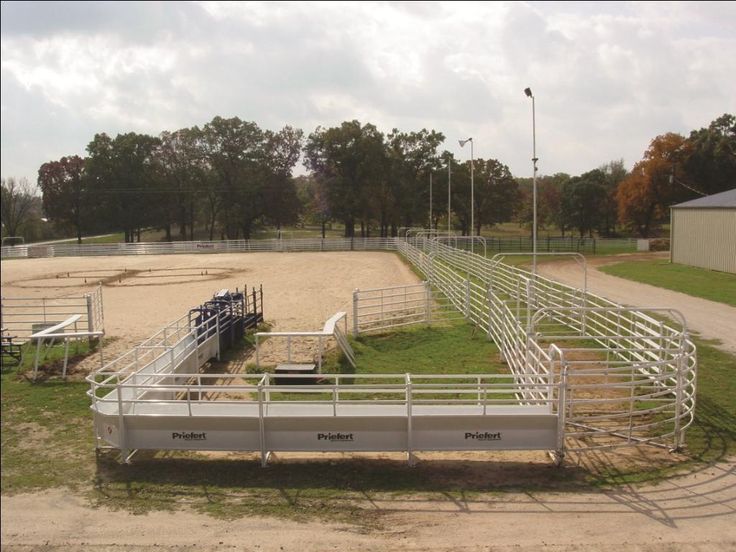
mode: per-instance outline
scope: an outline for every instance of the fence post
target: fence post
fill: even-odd
[[[91,332],[95,331],[95,327],[94,312],[93,307],[92,294],[85,294],[88,326],[88,331]],[[92,347],[95,340],[94,336],[89,336],[88,341],[90,348]]]
[[[409,467],[414,467],[416,463],[413,454],[413,426],[412,422],[413,410],[412,405],[413,393],[410,373],[405,373],[405,392],[407,423],[407,459]]]
[[[488,313],[488,321],[487,336],[488,340],[492,340],[492,318],[493,314],[492,312],[493,306],[492,293],[493,295],[492,288],[492,284],[489,284],[487,291]]]
[[[683,387],[682,375],[684,359],[684,353],[681,340],[681,344],[676,365],[676,381],[675,404],[674,450],[676,451],[680,449],[682,440],[681,419],[682,413],[682,385]],[[684,341],[684,337],[680,339]]]
[[[466,318],[470,318],[470,282],[469,277],[467,277],[465,283],[465,314]]]
[[[431,287],[428,281],[424,281],[425,291],[425,323],[432,323],[431,306]]]
[[[557,447],[555,452],[556,460],[556,464],[559,465],[563,462],[565,454],[565,436],[566,414],[566,405],[568,366],[564,358],[560,358],[561,368],[561,376],[558,393],[558,424]],[[553,377],[552,372],[549,377]]]
[[[359,289],[356,288],[353,292],[353,334],[356,338],[359,334],[358,313],[358,304],[359,298],[358,300]]]

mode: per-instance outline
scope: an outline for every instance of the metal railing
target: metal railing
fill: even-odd
[[[208,253],[263,252],[332,251],[396,250],[396,238],[306,238],[304,239],[274,239],[173,242],[114,243],[92,244],[51,244],[39,246],[12,246],[0,248],[0,259],[35,257],[104,256],[144,255]]]
[[[354,351],[348,340],[347,321],[347,313],[339,312],[326,321],[321,331],[295,331],[261,332],[255,333],[255,348],[256,368],[260,370],[260,338],[285,338],[287,342],[287,363],[292,363],[292,344],[294,339],[316,339],[318,348],[316,357],[318,374],[321,371],[325,349],[325,339],[333,338],[347,360],[355,368],[356,364]]]
[[[55,325],[67,319],[71,316],[80,315],[75,327],[80,331],[93,333],[104,332],[104,321],[102,291],[102,287],[98,285],[93,291],[82,295],[71,295],[53,298],[9,297],[2,297],[0,307],[0,316],[3,330],[9,335],[16,337],[21,342],[27,341],[33,333]]]
[[[681,314],[671,309],[635,308],[624,307],[582,289],[574,288],[515,267],[431,240],[406,240],[398,250],[427,276],[428,285],[442,293],[465,318],[484,329],[497,344],[513,375],[518,381],[532,383],[548,376],[555,365],[548,348],[553,346],[564,352],[565,362],[570,368],[566,392],[566,435],[576,443],[569,448],[576,450],[650,442],[678,447],[684,442],[684,430],[692,423],[695,400],[696,352]],[[534,390],[518,395],[521,403],[539,398]]]
[[[353,293],[353,300],[352,331],[354,336],[367,332],[380,331],[409,325],[461,318],[458,312],[446,296],[431,287],[427,281],[422,283],[371,289],[356,289]]]
[[[193,241],[84,244],[65,243],[33,245],[4,246],[0,248],[0,259],[82,256],[108,256],[205,253],[256,252],[336,251],[396,250],[401,242],[406,241],[415,245],[431,238],[449,241],[457,248],[488,252],[515,252],[532,250],[532,240],[528,237],[505,238],[489,237],[448,236],[435,230],[413,228],[403,230],[398,238],[314,238]],[[538,243],[538,252],[573,251],[592,254],[618,252],[635,252],[637,248],[637,239],[579,238],[572,237],[557,237],[539,238]]]
[[[645,443],[678,448],[684,441],[684,432],[693,420],[697,364],[695,346],[689,338],[684,321],[677,311],[623,307],[580,288],[571,287],[501,262],[425,238],[412,238],[394,241],[397,250],[427,276],[427,284],[358,291],[352,330],[384,329],[419,321],[433,321],[434,301],[442,300],[448,313],[450,309],[483,329],[498,345],[511,373],[495,376],[451,375],[426,390],[444,396],[456,392],[453,382],[474,377],[488,378],[475,385],[482,395],[474,404],[511,404],[523,407],[548,404],[560,427],[556,452],[561,456],[566,451],[581,451]],[[216,347],[208,332],[202,333],[188,320],[180,326],[177,322],[91,377],[91,395],[96,398],[102,388],[108,391],[101,403],[123,417],[148,400],[187,408],[190,416],[227,403],[253,405],[253,393],[257,393],[259,409],[275,401],[270,392],[319,393],[304,404],[326,405],[346,401],[363,375],[330,375],[335,385],[273,387],[267,375],[254,386],[230,385],[237,378],[248,379],[250,375],[201,374],[197,371],[202,356],[196,347]],[[416,380],[437,376],[415,376],[395,390],[380,382],[385,392],[404,393],[402,408],[414,401]],[[501,385],[502,393],[485,397],[490,380]],[[201,383],[219,377],[223,385]],[[191,396],[207,399],[195,403]],[[188,380],[172,373],[186,373]]]

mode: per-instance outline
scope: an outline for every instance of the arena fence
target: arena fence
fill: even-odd
[[[569,366],[565,408],[566,436],[573,444],[567,450],[579,450],[647,442],[677,448],[684,442],[684,431],[692,422],[695,402],[696,350],[688,335],[685,320],[679,312],[669,309],[624,307],[581,289],[570,287],[516,267],[431,240],[400,243],[399,251],[427,276],[427,285],[443,295],[471,322],[484,329],[498,345],[511,371],[519,381],[533,383],[549,377],[552,366]],[[538,398],[537,390],[519,394],[520,402]]]
[[[275,374],[203,374],[198,368],[220,350],[218,319],[185,317],[88,378],[99,447],[118,448],[127,460],[136,449],[235,450],[260,452],[264,465],[271,451],[405,451],[412,464],[415,450],[551,450],[559,462],[566,453],[647,443],[675,449],[683,444],[685,430],[692,422],[695,403],[696,353],[682,317],[674,310],[623,307],[581,289],[572,288],[502,262],[425,237],[394,241],[394,247],[428,277],[425,284],[359,291],[354,294],[353,331],[357,333],[434,320],[442,312],[462,316],[484,330],[498,346],[509,368],[509,374],[459,375],[301,375]],[[284,385],[290,377],[298,378],[300,384]],[[303,378],[313,378],[313,385],[304,385]]]
[[[57,244],[4,246],[0,248],[0,259],[54,257],[148,255],[189,253],[270,252],[396,250],[400,242],[407,241],[413,243],[433,237],[460,249],[468,249],[478,253],[488,253],[518,251],[532,251],[532,240],[528,237],[508,238],[447,236],[435,231],[409,229],[403,233],[409,237],[403,238],[326,238],[235,240],[88,244],[61,243]],[[573,251],[592,254],[636,251],[637,239],[612,239],[543,237],[538,240],[538,252]]]
[[[52,244],[35,246],[31,245],[2,247],[0,251],[3,259],[18,258],[100,256],[151,255],[171,254],[265,252],[331,251],[396,250],[396,242],[394,238],[309,238],[305,239],[273,239],[209,241],[129,243],[79,244]]]

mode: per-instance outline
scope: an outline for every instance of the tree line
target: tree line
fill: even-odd
[[[301,219],[323,225],[335,220],[343,225],[345,236],[395,236],[401,226],[427,226],[430,216],[435,226],[446,212],[448,198],[440,192],[448,178],[442,168],[450,164],[452,175],[452,225],[464,233],[470,232],[470,167],[439,148],[446,138],[435,130],[381,132],[373,125],[350,120],[330,129],[319,127],[305,138],[303,131],[287,126],[279,131],[262,130],[256,123],[216,117],[207,125],[162,133],[157,137],[135,133],[121,134],[114,138],[98,133],[87,147],[87,157],[71,156],[42,164],[38,177],[46,215],[71,227],[80,241],[83,234],[108,230],[123,230],[127,242],[139,240],[141,229],[152,227],[164,229],[167,238],[194,239],[194,228],[206,228],[209,239],[249,239],[256,227],[290,225]],[[519,189],[507,166],[495,159],[475,159],[475,179],[476,228],[512,219]],[[292,172],[301,158],[311,175],[295,178]],[[435,195],[431,214],[429,178],[435,178]]]
[[[597,234],[602,237],[626,236],[655,237],[663,224],[669,221],[669,207],[678,203],[727,190],[736,187],[736,116],[726,113],[713,121],[707,127],[692,131],[687,138],[673,132],[654,137],[642,158],[627,172],[621,159],[576,176],[563,173],[538,178],[538,221],[540,225],[558,228],[562,235],[567,231],[577,232],[580,236]],[[518,215],[520,221],[531,222],[531,179],[518,179],[521,185],[523,210]]]
[[[299,221],[323,227],[333,221],[342,224],[345,236],[395,236],[400,227],[429,226],[470,234],[473,219],[479,234],[482,227],[512,220],[530,228],[532,216],[532,178],[514,178],[506,165],[496,159],[473,160],[475,213],[470,213],[471,181],[470,160],[460,161],[441,148],[446,136],[434,130],[380,132],[374,125],[352,120],[330,128],[319,127],[306,137],[302,130],[287,126],[278,131],[264,130],[253,122],[217,117],[207,124],[152,136],[144,134],[95,135],[87,147],[87,157],[69,156],[42,164],[37,179],[45,217],[74,233],[79,241],[84,234],[122,230],[126,241],[139,241],[142,228],[163,228],[167,239],[195,239],[195,230],[211,239],[249,239],[257,228],[265,226],[283,227]],[[642,158],[629,173],[620,159],[574,177],[564,172],[538,178],[538,220],[540,228],[607,237],[621,235],[653,236],[665,221],[671,204],[730,188],[736,180],[736,119],[727,113],[688,137],[670,133],[655,137]],[[3,235],[19,232],[34,195],[13,178],[2,182]],[[292,176],[300,158],[308,171],[308,176]],[[430,178],[434,192],[430,200]],[[452,207],[448,222],[448,200]]]

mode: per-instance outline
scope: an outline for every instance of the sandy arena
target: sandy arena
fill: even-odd
[[[123,352],[210,298],[215,291],[224,288],[231,289],[263,285],[265,319],[277,330],[318,330],[331,315],[340,310],[352,311],[352,290],[419,282],[417,276],[393,253],[371,252],[345,252],[276,254],[275,253],[172,255],[145,256],[55,258],[2,261],[2,293],[4,297],[57,297],[65,295],[79,295],[94,288],[98,281],[103,281],[103,298],[106,335],[116,340],[107,354]]]

